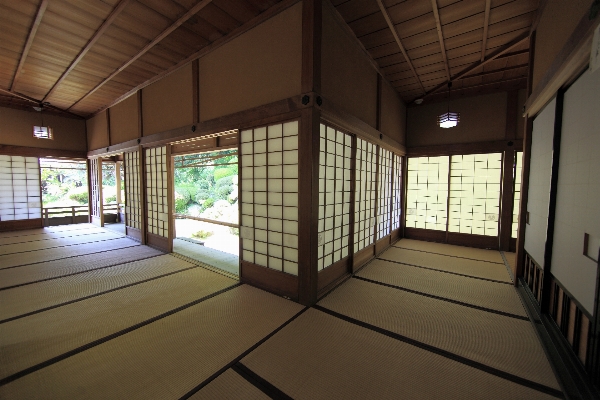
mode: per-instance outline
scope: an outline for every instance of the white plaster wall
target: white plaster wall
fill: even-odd
[[[593,313],[593,305],[595,292],[597,263],[583,255],[584,232],[591,235],[590,252],[595,259],[598,254],[598,242],[600,238],[600,71],[596,70],[593,74],[586,72],[565,92],[559,168],[555,226],[551,272],[580,303],[588,312]]]

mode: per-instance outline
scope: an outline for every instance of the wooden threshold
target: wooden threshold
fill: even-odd
[[[241,282],[260,288],[272,293],[289,298],[298,302],[298,277],[294,275],[289,274],[242,260],[240,268],[240,278]]]

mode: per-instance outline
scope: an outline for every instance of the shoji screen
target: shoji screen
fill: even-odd
[[[37,158],[16,156],[0,155],[0,221],[20,220],[41,218],[41,204],[40,175],[39,162]]]
[[[140,171],[139,158],[139,151],[133,151],[124,153],[125,169],[125,191],[126,195],[125,204],[127,226],[140,230],[141,230],[143,226],[141,204],[142,204]]]
[[[352,136],[321,124],[320,129],[319,195],[319,212],[318,233],[319,237],[318,258],[318,269],[321,270],[349,255],[350,210],[351,162]]]
[[[167,158],[167,150],[164,145],[163,147],[151,148],[145,150],[146,175],[146,191],[148,232],[165,238],[169,237],[168,193]]]
[[[552,158],[554,123],[556,101],[552,100],[534,120],[533,126],[529,178],[529,182],[527,212],[529,213],[529,221],[526,227],[524,247],[527,253],[543,268],[549,204]]]
[[[379,152],[378,195],[377,228],[377,239],[380,239],[390,234],[391,215],[392,201],[391,197],[392,187],[392,167],[393,153],[380,147]]]
[[[374,236],[376,197],[375,199],[376,189],[377,159],[376,146],[357,137],[355,183],[355,208],[354,251],[355,253],[374,243]]]
[[[240,229],[240,236],[242,240],[241,260],[295,275],[298,274],[298,128],[298,120],[286,123],[241,131],[241,193],[240,198],[242,218]]]
[[[441,156],[439,157],[413,157],[408,159],[407,184],[407,202],[406,227],[446,231],[449,163],[449,156]]]
[[[399,229],[401,225],[402,209],[401,205],[402,189],[402,157],[394,154],[393,156],[394,160],[393,178],[392,201],[392,222],[391,229],[394,230]]]
[[[600,180],[598,176],[600,169],[600,114],[597,109],[600,102],[600,72],[591,73],[587,71],[564,93],[564,102],[560,152],[551,272],[562,285],[591,315],[594,311],[594,302],[598,255],[600,244]],[[583,255],[584,237],[588,234],[587,247],[587,254]]]
[[[102,158],[89,159],[90,186],[91,200],[91,216],[92,222],[102,225],[103,221],[102,187]]]
[[[483,154],[451,156],[451,168],[448,231],[470,234],[493,236],[498,236],[502,156],[501,152],[500,153]]]
[[[521,188],[522,176],[522,160],[523,152],[515,152],[515,167],[513,205],[512,233],[511,236],[513,238],[517,238],[518,234],[518,221],[520,201]]]

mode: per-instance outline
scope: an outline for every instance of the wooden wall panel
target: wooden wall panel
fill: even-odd
[[[301,93],[302,9],[300,2],[200,59],[199,64],[200,120],[205,121],[293,96]]]
[[[9,108],[0,107],[0,144],[7,145],[82,151],[87,151],[86,140],[86,128],[85,121],[81,119],[67,118],[54,115],[49,115],[43,114],[44,124],[53,128],[55,138],[52,140],[40,139],[34,138],[32,133],[33,125],[41,125],[41,116],[39,112],[31,111],[31,112]]]
[[[138,138],[139,134],[139,115],[138,100],[136,95],[133,95],[110,108],[110,145],[118,144],[130,140]]]
[[[375,128],[377,124],[377,72],[358,45],[355,38],[350,37],[346,30],[338,25],[338,19],[334,17],[332,8],[324,3],[323,9],[322,40],[322,87],[321,92],[325,99],[331,101],[353,115]]]
[[[523,89],[518,91],[517,110],[517,122],[516,137],[519,139],[523,139],[525,130],[525,118],[523,115],[523,108],[525,104],[526,100],[526,91],[527,90]]]
[[[404,103],[399,97],[397,91],[383,80],[381,87],[381,103],[380,107],[381,113],[381,122],[380,131],[385,135],[397,141],[402,144],[406,144],[406,107]]]
[[[93,150],[110,146],[109,145],[107,111],[104,111],[91,118],[86,121],[87,129],[87,142],[88,150]]]
[[[447,111],[448,107],[448,102],[440,102],[407,108],[407,147],[478,142],[500,140],[505,138],[507,97],[507,92],[503,92],[467,98],[453,99],[450,103],[450,110],[460,112],[460,121],[456,127],[447,129],[441,128],[437,125],[437,116]]]
[[[582,17],[588,12],[591,4],[591,0],[573,0],[571,1],[547,1],[545,6],[537,28],[535,48],[535,55],[533,75],[533,90],[535,90],[538,84],[550,67],[555,58],[563,47]]]
[[[190,63],[173,73],[142,90],[143,135],[146,136],[156,133],[165,131],[192,124],[193,122],[193,97],[192,74],[192,64]]]

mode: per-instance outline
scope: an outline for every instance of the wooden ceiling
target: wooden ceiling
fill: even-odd
[[[0,0],[0,106],[30,109],[35,102],[50,102],[54,113],[87,117],[186,63],[254,20],[282,0]],[[406,102],[425,96],[428,100],[445,95],[447,80],[453,80],[453,93],[474,94],[491,90],[508,90],[525,87],[528,61],[528,34],[538,6],[538,0],[333,0],[333,4]]]
[[[29,0],[0,0],[0,106],[31,108],[32,100],[52,103],[53,112],[88,117],[138,87],[177,68],[236,30],[279,2],[279,0]]]
[[[410,103],[417,98],[424,98],[428,102],[447,97],[447,82],[452,81],[452,96],[473,95],[495,91],[525,88],[528,71],[528,35],[536,16],[539,0],[332,0],[333,4],[406,103]]]

